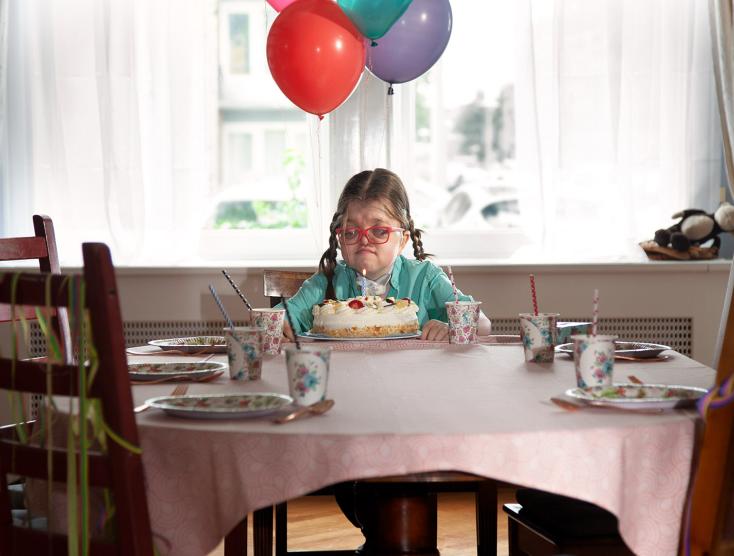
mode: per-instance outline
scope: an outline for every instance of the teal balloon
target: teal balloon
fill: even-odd
[[[373,41],[383,36],[402,15],[413,0],[338,0],[338,4],[363,35]]]

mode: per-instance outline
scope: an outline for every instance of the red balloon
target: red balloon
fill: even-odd
[[[338,107],[349,95],[356,85],[364,68],[366,55],[364,39],[355,26],[333,0],[299,0],[287,6],[278,16],[271,27],[267,41],[267,59],[272,76],[285,95],[295,104],[305,111],[315,114],[320,117]]]

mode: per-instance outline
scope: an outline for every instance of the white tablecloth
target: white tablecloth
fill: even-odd
[[[575,383],[572,361],[560,355],[553,364],[524,363],[521,347],[504,345],[444,346],[434,349],[404,349],[409,343],[396,344],[364,345],[360,351],[334,351],[328,390],[337,405],[326,415],[277,426],[267,418],[218,421],[180,419],[152,409],[138,416],[153,530],[163,553],[179,555],[206,555],[246,513],[344,480],[439,470],[458,470],[579,498],[603,506],[619,517],[621,534],[632,550],[641,555],[675,555],[692,460],[696,417],[694,411],[673,411],[653,416],[600,409],[566,412],[548,401]],[[648,382],[710,387],[715,371],[676,353],[666,361],[648,363],[618,362],[614,368],[618,382],[631,373]],[[287,391],[284,355],[265,360],[261,382],[230,381],[225,376],[212,383],[192,384],[188,393]],[[136,403],[171,392],[171,384],[133,387]],[[190,357],[133,356],[130,361],[191,361]]]

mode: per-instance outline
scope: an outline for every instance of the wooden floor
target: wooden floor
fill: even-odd
[[[288,546],[290,550],[346,549],[358,547],[364,540],[360,532],[347,521],[338,508],[333,498],[326,496],[313,496],[298,499],[289,503],[288,508]],[[438,498],[438,546],[442,556],[476,556],[476,537],[474,503],[474,496],[470,493],[441,493]],[[498,490],[498,556],[507,555],[507,518],[501,508],[503,503],[514,502],[514,489],[501,486]],[[252,556],[252,519],[248,519],[248,554]],[[209,556],[224,556],[224,547],[222,542]]]

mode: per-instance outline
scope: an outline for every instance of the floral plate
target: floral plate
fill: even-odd
[[[674,385],[619,383],[611,386],[597,386],[582,388],[574,388],[567,390],[565,394],[570,397],[595,406],[604,406],[630,409],[637,408],[648,408],[667,409],[693,407],[698,399],[708,392],[703,388]]]
[[[171,396],[166,396],[154,398],[148,401],[151,407],[161,409],[171,415],[179,417],[206,419],[220,419],[257,417],[271,414],[293,403],[293,399],[289,396],[275,393],[245,393],[241,394],[226,394]]]
[[[226,353],[227,349],[226,343],[223,336],[194,336],[196,337],[179,338],[155,340],[149,341],[148,344],[158,347],[163,350],[175,350],[187,353]]]
[[[668,346],[659,344],[627,341],[618,341],[615,341],[615,355],[640,359],[650,359],[659,357],[663,351],[672,349]],[[565,354],[572,358],[574,343],[566,343],[556,346],[556,352]]]
[[[189,363],[154,363],[128,364],[129,375],[131,379],[140,381],[164,379],[168,377],[180,376],[184,375],[188,378],[195,379],[203,378],[227,369],[226,365],[222,363],[210,362],[193,362]]]
[[[335,337],[324,334],[313,333],[309,331],[298,335],[299,338],[311,340],[340,341],[375,341],[390,340],[405,339],[418,338],[421,336],[421,332],[399,334],[377,337]]]

